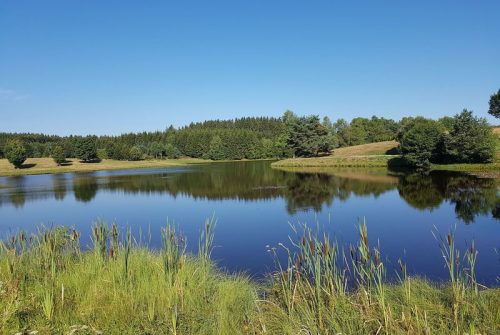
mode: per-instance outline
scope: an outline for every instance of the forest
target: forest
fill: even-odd
[[[290,111],[286,111],[281,118],[267,117],[248,117],[231,120],[212,120],[190,124],[179,128],[171,126],[162,131],[131,133],[114,136],[63,136],[27,133],[0,133],[0,158],[7,158],[15,167],[20,167],[28,157],[53,157],[56,164],[62,164],[66,158],[77,158],[84,162],[90,162],[108,159],[133,161],[147,159],[175,159],[181,157],[187,157],[219,160],[260,159],[298,157],[315,157],[328,154],[336,148],[392,140],[397,140],[400,144],[398,151],[389,154],[401,154],[406,165],[419,169],[426,169],[433,163],[488,163],[493,160],[496,142],[491,127],[484,118],[475,117],[472,112],[464,109],[460,114],[435,120],[419,117],[405,117],[398,121],[375,116],[370,118],[356,117],[350,121],[339,119],[333,122],[327,116],[322,119],[317,115],[299,116]]]

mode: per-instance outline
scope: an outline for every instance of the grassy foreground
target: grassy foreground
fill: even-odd
[[[101,170],[131,169],[144,168],[155,168],[202,163],[209,162],[205,160],[191,158],[179,159],[170,159],[160,160],[154,159],[150,160],[130,161],[122,161],[106,159],[94,163],[83,163],[76,159],[67,159],[67,162],[60,166],[55,163],[52,158],[28,158],[21,169],[16,169],[9,163],[7,159],[0,159],[0,176],[12,176],[38,174],[67,173],[70,172],[89,172]]]
[[[366,224],[359,225],[359,243],[344,249],[331,242],[327,236],[320,237],[304,226],[293,249],[269,249],[272,256],[283,250],[288,256],[287,264],[277,263],[277,271],[270,275],[266,283],[255,283],[242,274],[229,275],[218,270],[210,259],[213,237],[214,221],[207,221],[199,242],[199,254],[187,255],[185,240],[170,224],[161,230],[163,244],[161,250],[154,251],[135,241],[129,232],[120,233],[116,227],[97,222],[92,229],[92,249],[81,252],[78,232],[66,228],[42,229],[38,235],[29,237],[22,232],[0,244],[0,334],[47,334],[498,334],[500,322],[500,289],[484,289],[475,280],[474,266],[477,254],[473,246],[464,254],[468,264],[463,267],[454,246],[454,237],[451,232],[442,240],[443,256],[450,273],[450,282],[440,285],[406,275],[406,264],[401,262],[400,281],[389,284],[385,278],[385,268],[377,248],[370,249]]]

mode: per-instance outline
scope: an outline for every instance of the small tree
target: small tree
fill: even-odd
[[[419,120],[406,132],[401,136],[400,145],[403,156],[407,164],[418,169],[429,169],[432,158],[435,157],[437,148],[440,141],[441,141],[443,132],[440,126],[436,121],[430,120]]]
[[[164,152],[164,148],[162,144],[159,142],[155,141],[150,144],[150,148],[149,149],[151,156],[153,156],[155,158],[162,158]]]
[[[288,117],[287,117],[286,113],[284,117],[287,128],[287,145],[293,151],[296,156],[307,157],[317,156],[321,152],[328,152],[331,148],[332,145],[327,128],[321,124],[318,116],[298,117]]]
[[[210,142],[210,148],[208,153],[208,157],[213,160],[221,160],[225,158],[223,144],[221,138],[217,135],[215,136],[214,136]]]
[[[172,159],[176,159],[180,157],[181,155],[181,153],[177,147],[176,147],[170,143],[168,143],[165,147],[165,153],[167,158]]]
[[[24,162],[27,158],[27,151],[23,143],[19,140],[15,139],[8,142],[5,146],[4,150],[4,154],[10,163],[14,165],[15,168],[20,168]]]
[[[78,159],[79,159],[85,162],[88,162],[96,160],[98,158],[97,153],[97,149],[95,140],[92,137],[88,136],[90,137],[80,138],[78,139],[75,145],[75,153]]]
[[[137,146],[134,146],[130,148],[128,156],[128,159],[132,161],[137,161],[142,159],[142,153],[141,149]]]
[[[500,88],[497,93],[492,95],[490,98],[489,103],[489,109],[488,113],[497,118],[500,118]]]
[[[461,113],[456,115],[453,122],[452,128],[444,143],[447,156],[452,162],[463,163],[487,163],[492,162],[495,150],[495,139],[490,126],[484,118],[480,118],[474,117],[471,111],[464,109]]]
[[[56,145],[52,148],[51,152],[51,156],[56,164],[59,166],[65,162],[66,160],[65,152],[63,147],[60,145]]]

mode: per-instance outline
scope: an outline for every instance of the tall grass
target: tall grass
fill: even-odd
[[[80,251],[80,233],[64,227],[41,228],[37,234],[29,237],[23,231],[0,243],[0,334],[29,333],[35,330],[39,334],[383,334],[498,334],[500,319],[500,289],[485,289],[477,282],[475,268],[478,252],[473,242],[461,256],[455,245],[453,232],[442,237],[435,231],[451,276],[447,284],[437,284],[409,276],[404,262],[400,261],[399,282],[389,282],[386,278],[386,266],[381,258],[380,245],[371,246],[366,221],[358,224],[358,243],[345,247],[327,235],[303,225],[293,226],[298,238],[270,250],[276,259],[276,270],[266,283],[257,283],[242,275],[224,273],[218,270],[210,259],[214,238],[215,218],[205,221],[198,245],[198,255],[186,253],[186,240],[175,225],[169,223],[161,230],[162,246],[160,250],[151,250],[133,239],[130,229],[122,232],[116,226],[98,222],[91,229],[93,248],[85,252]],[[285,252],[284,262],[280,255]]]
[[[453,234],[447,235],[446,245],[441,245],[445,262],[450,272],[450,283],[436,284],[420,278],[411,278],[408,274],[406,264],[399,259],[398,282],[387,281],[385,264],[381,258],[380,245],[370,246],[367,225],[364,221],[358,224],[358,244],[343,246],[331,241],[328,235],[319,233],[304,225],[294,229],[300,235],[291,241],[291,247],[281,244],[279,248],[271,248],[277,264],[277,270],[273,276],[262,311],[267,329],[272,334],[451,334],[495,334],[500,330],[500,289],[486,289],[477,283],[475,272],[477,252],[472,242],[464,260],[455,246]],[[279,261],[279,250],[285,251],[285,264]]]
[[[91,229],[93,248],[87,252],[82,252],[74,246],[79,245],[80,234],[66,228],[44,229],[30,238],[31,244],[21,248],[18,236],[0,243],[0,334],[36,331],[40,334],[238,334],[248,333],[243,329],[253,329],[256,295],[255,286],[246,277],[228,275],[219,271],[209,262],[185,253],[185,240],[173,225],[169,224],[162,229],[163,247],[156,252],[134,242],[129,229],[122,234],[115,225],[109,226],[99,221]]]

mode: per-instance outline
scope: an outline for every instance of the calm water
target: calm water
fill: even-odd
[[[500,254],[494,250],[500,248],[500,181],[447,173],[432,173],[428,176],[400,175],[375,171],[332,170],[325,173],[294,173],[270,169],[270,161],[255,162],[221,163],[177,168],[13,177],[0,177],[0,236],[21,230],[35,231],[40,224],[76,226],[82,232],[83,244],[88,246],[91,223],[97,219],[113,222],[124,228],[130,226],[137,237],[142,230],[143,240],[153,247],[160,246],[159,230],[168,220],[176,223],[187,238],[189,250],[196,251],[198,235],[202,228],[204,219],[214,214],[219,219],[216,229],[214,257],[220,265],[232,271],[243,271],[258,276],[273,268],[273,262],[266,246],[275,246],[280,242],[286,243],[292,232],[289,223],[307,223],[327,232],[345,244],[356,242],[356,224],[359,219],[366,218],[371,244],[379,243],[386,263],[395,265],[399,257],[406,259],[410,271],[434,279],[445,279],[446,275],[438,245],[431,233],[434,225],[443,234],[456,223],[458,246],[464,248],[473,238],[479,250],[477,268],[479,280],[487,284],[495,284],[500,272]]]

